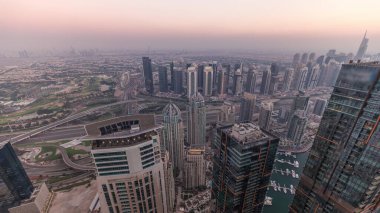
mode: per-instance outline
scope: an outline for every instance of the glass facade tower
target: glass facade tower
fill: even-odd
[[[332,95],[326,108],[306,164],[293,202],[290,207],[290,212],[373,212],[376,208],[380,208],[380,166],[379,162],[380,156],[380,107],[380,65],[376,62],[369,63],[353,63],[343,65],[334,87]]]

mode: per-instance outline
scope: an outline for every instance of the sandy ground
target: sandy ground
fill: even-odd
[[[79,213],[88,212],[88,209],[92,201],[95,196],[97,191],[96,182],[92,181],[90,187],[86,188],[86,185],[76,187],[70,191],[68,192],[57,192],[52,204],[51,209],[50,207],[49,213]]]

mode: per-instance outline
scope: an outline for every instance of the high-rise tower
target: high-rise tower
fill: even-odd
[[[270,70],[266,70],[263,72],[261,85],[260,90],[260,94],[265,95],[267,95],[269,92],[270,83],[271,79],[271,72]]]
[[[301,145],[303,136],[305,131],[307,122],[307,118],[304,115],[304,111],[298,110],[294,112],[294,113],[290,120],[287,134],[287,138],[295,143],[292,144],[297,147],[297,146]]]
[[[197,67],[195,66],[190,66],[187,70],[187,96],[190,100],[190,97],[197,94],[198,90],[198,86],[197,79],[198,81],[197,71]]]
[[[21,163],[12,147],[11,143],[2,142],[0,145],[0,212],[7,212],[8,208],[16,206],[20,204],[23,199],[28,199],[32,193],[34,188]]]
[[[256,76],[257,76],[255,72],[253,71],[255,70],[250,70],[247,76],[247,80],[246,84],[245,89],[246,92],[251,93],[253,94],[255,90],[256,84]]]
[[[243,91],[243,84],[242,73],[242,69],[240,68],[236,70],[234,74],[233,83],[233,87],[232,89],[233,95],[241,95]]]
[[[203,77],[203,92],[204,96],[212,96],[213,86],[213,78],[214,72],[212,67],[211,66],[207,66],[204,68]]]
[[[249,93],[245,92],[242,97],[240,108],[240,121],[244,122],[248,121],[252,121],[252,118],[256,101],[256,96],[251,93]]]
[[[170,103],[166,105],[163,111],[163,117],[162,140],[162,145],[169,153],[169,157],[173,163],[176,168],[183,169],[184,151],[184,129],[180,110],[174,103]]]
[[[206,110],[205,103],[204,99],[201,94],[197,93],[199,94],[192,96],[190,100],[189,101],[188,111],[187,128],[187,143],[191,145],[203,145],[205,144],[206,130]]]
[[[143,65],[144,76],[145,82],[145,88],[146,90],[149,94],[153,94],[154,93],[153,78],[153,73],[151,59],[148,57],[142,57]]]
[[[261,105],[259,117],[259,124],[260,128],[268,131],[270,127],[271,123],[271,117],[273,109],[273,103],[269,102],[263,102]]]
[[[217,127],[213,143],[213,148],[215,152],[213,159],[213,175],[212,196],[215,200],[216,207],[215,212],[219,213],[230,212],[240,212],[244,213],[261,212],[264,203],[267,187],[268,187],[279,139],[251,123],[241,123],[237,124]]]
[[[95,138],[92,142],[92,149],[91,153],[95,163],[96,169],[98,191],[101,208],[102,213],[131,212],[157,212],[164,213],[169,212],[167,204],[167,198],[165,177],[166,173],[160,147],[159,127],[155,125],[154,115],[135,115],[115,118],[87,125],[86,130],[89,136]]]
[[[204,151],[205,153],[204,147],[192,147],[186,151],[186,157],[184,163],[184,176],[185,188],[188,189],[193,189],[197,187],[204,186],[206,185],[206,162],[204,158]]]
[[[356,55],[355,58],[357,60],[361,60],[365,55],[368,47],[368,43],[369,39],[366,37],[367,31],[366,31],[360,45]]]
[[[380,156],[380,112],[379,108],[380,96],[380,65],[376,62],[366,63],[343,64],[327,107],[324,113],[299,184],[293,202],[290,207],[290,212],[376,212],[380,207],[380,166],[379,162]]]
[[[167,77],[168,79],[167,71],[167,67],[163,66],[160,66],[159,69],[159,86],[160,92],[168,92],[168,82]]]

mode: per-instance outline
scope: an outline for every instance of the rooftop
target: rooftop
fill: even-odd
[[[113,148],[122,147],[126,147],[136,145],[147,141],[152,140],[153,136],[155,136],[158,134],[156,130],[159,127],[155,128],[154,128],[137,132],[125,132],[125,135],[119,134],[117,136],[109,137],[111,136],[104,137],[100,137],[92,141],[92,150],[100,149]]]
[[[259,127],[251,123],[238,123],[224,130],[226,133],[238,141],[244,144],[248,143],[253,142],[259,141],[270,137],[267,133],[263,132]]]

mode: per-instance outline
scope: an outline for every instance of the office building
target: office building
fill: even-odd
[[[173,90],[174,92],[174,80],[175,82],[174,76],[175,78],[174,73],[174,62],[172,62],[169,64],[170,72],[170,80],[171,78],[170,82],[171,88],[170,86],[172,92]]]
[[[198,93],[197,95],[191,97],[188,108],[187,131],[187,143],[190,145],[203,145],[205,144],[206,134],[206,108],[204,99],[201,94]]]
[[[362,60],[365,55],[368,47],[368,43],[369,39],[366,36],[367,32],[366,31],[359,47],[355,57],[356,60]]]
[[[293,100],[294,100],[292,105],[291,108],[292,113],[293,113],[297,110],[301,110],[306,111],[306,109],[308,105],[310,97],[306,95],[302,92],[299,92],[299,94],[297,94]]]
[[[269,91],[271,76],[271,72],[270,70],[266,70],[263,72],[261,85],[260,90],[260,94],[265,95],[266,95],[270,92]]]
[[[322,116],[326,106],[327,102],[326,100],[318,98],[318,100],[317,98],[314,106],[313,113],[313,114],[317,115]]]
[[[298,81],[298,85],[297,90],[300,91],[305,91],[307,89],[308,83],[308,82],[307,78],[309,70],[308,67],[305,67],[301,68],[299,77]]]
[[[291,86],[294,79],[294,68],[287,68],[285,72],[283,88],[283,91],[289,91],[291,90]]]
[[[203,75],[203,92],[204,96],[212,96],[213,86],[213,74],[214,76],[213,68],[211,66],[207,66],[204,68]]]
[[[302,56],[298,53],[297,53],[293,56],[292,67],[295,68],[299,65],[301,57]]]
[[[242,94],[243,90],[242,91],[243,87],[243,86],[242,70],[241,69],[237,69],[234,74],[233,82],[233,86],[232,89],[233,95],[234,95],[238,96]]]
[[[173,81],[174,85],[174,89],[173,91],[178,94],[182,94],[183,92],[183,73],[181,69],[177,67],[174,67],[174,83]]]
[[[8,208],[16,206],[20,204],[22,200],[30,198],[34,188],[14,150],[11,144],[7,142],[2,142],[0,145],[0,212],[7,212]]]
[[[174,166],[169,156],[169,152],[165,150],[164,152],[161,152],[162,162],[163,160],[164,172],[166,199],[166,201],[167,209],[169,213],[174,213],[175,211],[174,207],[176,198],[175,195],[175,189],[174,170]]]
[[[305,112],[301,110],[298,110],[293,113],[293,114],[288,125],[287,139],[291,140],[293,142],[293,146],[295,147],[299,147],[302,143],[303,135],[304,135],[307,123],[307,117],[303,114],[305,114]]]
[[[255,92],[256,84],[256,79],[257,75],[254,70],[251,70],[248,72],[246,85],[245,87],[245,91],[249,93],[253,93],[252,94]]]
[[[187,97],[190,98],[192,96],[197,94],[198,92],[198,87],[197,78],[198,80],[197,71],[197,67],[195,66],[191,66],[187,68]]]
[[[186,157],[184,163],[184,181],[185,189],[188,190],[197,188],[202,186],[206,186],[206,162],[204,158],[204,151],[205,153],[204,147],[192,147],[186,151]]]
[[[249,93],[245,92],[242,97],[240,108],[240,120],[241,122],[252,121],[252,118],[254,111],[256,100],[256,96],[251,93]]]
[[[380,207],[380,173],[380,166],[379,162],[380,156],[379,144],[380,140],[380,127],[379,123],[380,117],[379,105],[380,99],[380,65],[377,61],[369,63],[358,63],[344,64],[341,69],[333,91],[324,113],[312,147],[292,203],[290,207],[290,212],[376,212]]]
[[[228,88],[230,88],[230,84],[231,70],[231,65],[229,64],[222,64],[222,67],[223,73],[224,71],[226,76],[225,91],[226,89],[225,93],[228,94]]]
[[[184,128],[180,110],[174,103],[168,103],[163,110],[163,117],[162,140],[162,145],[169,153],[169,158],[173,163],[175,168],[183,169],[184,149]]]
[[[120,117],[94,123],[85,126],[87,134],[93,139],[91,152],[95,163],[99,198],[102,213],[133,212],[155,212],[164,213],[168,212],[164,165],[160,149],[159,126],[155,126],[154,115],[142,115],[137,115]]]
[[[227,94],[227,79],[228,77],[225,71],[223,70],[218,72],[218,82],[217,80],[218,85],[217,89],[218,95],[222,96],[226,94]]]
[[[160,66],[158,72],[159,70],[159,88],[160,92],[168,92],[168,82],[167,67],[163,66]]]
[[[35,188],[33,192],[29,198],[22,201],[22,203],[18,206],[8,209],[9,213],[46,213],[49,207],[51,199],[52,199],[53,193],[50,192],[45,183],[43,183],[43,184]]]
[[[316,57],[316,53],[314,52],[313,52],[309,54],[309,58],[308,61],[313,63],[315,61]]]
[[[271,118],[273,110],[273,103],[269,102],[262,102],[261,105],[259,117],[259,127],[262,129],[269,131],[271,124]]]
[[[271,77],[270,75],[271,80],[270,81],[268,94],[272,95],[276,92],[279,82],[280,77],[279,74],[280,70],[280,66],[276,63],[272,63],[270,68],[271,72]]]
[[[198,65],[197,70],[197,77],[198,89],[202,89],[204,83],[203,82],[203,75],[204,65]]]
[[[213,159],[213,170],[212,197],[215,201],[215,212],[219,213],[230,212],[240,212],[244,213],[261,212],[264,203],[267,187],[268,187],[279,139],[251,123],[240,123],[238,124],[222,126],[217,127],[213,143],[213,148],[215,152]]]
[[[306,65],[308,61],[308,53],[303,53],[301,57],[301,62],[300,60],[301,64]]]
[[[145,84],[145,88],[146,90],[149,94],[153,94],[154,92],[153,80],[153,76],[152,63],[150,58],[148,57],[142,57],[143,65],[144,76]]]

